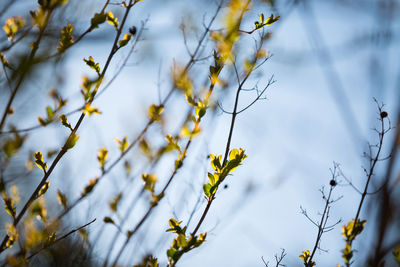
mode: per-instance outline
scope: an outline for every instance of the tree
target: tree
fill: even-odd
[[[279,4],[271,1],[267,4],[249,0],[207,1],[191,17],[189,4],[183,3],[184,13],[179,28],[183,37],[181,56],[166,67],[161,63],[156,67],[154,53],[163,53],[163,47],[157,43],[150,48],[150,40],[169,36],[172,29],[165,33],[157,31],[157,21],[161,26],[163,17],[151,1],[133,0],[118,2],[107,1],[39,0],[35,5],[19,7],[17,1],[6,1],[0,5],[0,15],[5,22],[0,47],[2,66],[1,78],[2,89],[0,135],[1,188],[4,205],[2,216],[6,230],[0,249],[4,265],[19,266],[31,265],[112,266],[127,264],[137,266],[179,265],[206,246],[214,231],[204,224],[213,217],[212,208],[223,199],[230,199],[232,194],[227,187],[246,173],[248,154],[236,129],[240,119],[265,98],[267,91],[276,80],[267,72],[271,54],[266,50],[274,29],[280,25]],[[353,245],[369,224],[361,212],[371,191],[376,166],[386,158],[394,165],[397,148],[394,140],[390,159],[382,156],[384,140],[393,128],[384,105],[376,99],[379,123],[377,145],[370,145],[365,155],[370,163],[365,169],[366,179],[360,201],[351,204],[358,212],[343,226],[342,257],[345,265],[350,266],[356,251]],[[333,165],[328,194],[323,189],[324,208],[320,220],[316,221],[304,208],[301,212],[317,226],[318,231],[314,246],[303,251],[296,263],[314,267],[316,251],[323,251],[321,244],[322,236],[342,222],[328,223],[337,199],[332,193],[340,184],[359,190],[338,163]],[[392,177],[388,173],[381,189],[376,193],[381,201],[376,222],[377,242],[369,263],[376,266],[393,251],[395,258],[399,240],[388,240],[387,233],[395,224],[396,203],[389,187]],[[248,187],[243,186],[236,209],[253,193],[250,182]],[[303,5],[308,19],[313,19],[306,2],[296,1],[294,7]],[[275,256],[276,266],[284,264],[285,250]],[[133,89],[140,100],[131,99]],[[217,142],[211,137],[218,132]],[[139,16],[147,11],[151,16]]]

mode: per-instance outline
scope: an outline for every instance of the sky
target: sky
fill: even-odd
[[[365,8],[346,1],[309,1],[308,8],[292,6],[289,1],[277,1],[277,10],[271,10],[267,4],[255,3],[248,14],[243,27],[251,28],[259,13],[280,15],[281,19],[271,27],[272,37],[265,47],[273,55],[258,72],[259,77],[249,81],[248,87],[257,85],[261,88],[272,75],[275,82],[267,90],[266,97],[238,116],[231,147],[245,149],[248,157],[229,179],[228,188],[219,193],[200,231],[208,231],[206,243],[183,257],[179,266],[263,266],[262,257],[267,261],[274,262],[274,256],[284,248],[287,254],[283,262],[288,266],[303,266],[299,256],[303,250],[312,249],[318,229],[301,213],[301,207],[307,210],[309,216],[318,221],[324,204],[319,191],[323,185],[328,190],[334,162],[339,163],[343,172],[358,186],[364,185],[363,167],[368,163],[361,157],[368,143],[376,143],[377,137],[371,128],[376,127],[378,115],[374,96],[379,103],[384,103],[390,117],[397,108],[399,95],[399,68],[398,35],[400,6],[396,1],[392,20],[384,13],[379,13],[376,1],[366,1]],[[65,162],[56,172],[64,180],[55,182],[56,186],[67,185],[74,196],[98,172],[95,154],[98,149],[105,146],[110,148],[110,158],[117,153],[114,137],[135,136],[146,122],[143,115],[149,105],[157,102],[160,94],[165,96],[169,87],[171,66],[187,59],[182,35],[179,29],[182,18],[193,20],[193,27],[200,28],[203,13],[207,19],[216,7],[213,1],[145,1],[134,8],[127,25],[140,26],[141,21],[148,19],[143,37],[127,65],[113,84],[93,105],[103,111],[101,115],[87,118],[80,131],[81,135],[77,148],[66,155]],[[210,167],[206,157],[208,153],[223,154],[231,117],[218,110],[214,118],[208,113],[203,135],[196,139],[191,149],[194,156],[190,158],[169,191],[170,195],[159,205],[156,215],[151,217],[147,242],[135,241],[123,257],[125,261],[131,260],[129,255],[140,255],[157,247],[157,256],[163,264],[166,260],[165,252],[174,235],[165,232],[172,213],[182,217],[178,220],[187,221],[200,193]],[[341,262],[341,251],[344,245],[340,227],[354,217],[360,196],[353,188],[343,185],[334,189],[334,198],[342,198],[331,206],[331,222],[344,221],[323,236],[321,246],[327,252],[319,251],[315,258],[319,266],[333,266]],[[91,73],[81,60],[90,55],[103,64],[108,52],[104,45],[113,33],[104,27],[102,35],[71,52],[65,66],[68,76],[63,93],[76,105],[80,104],[79,87],[82,75]],[[124,189],[126,182],[120,168],[105,178],[96,195],[73,213],[75,223],[84,223],[83,218],[109,214],[100,204],[106,205],[112,194]],[[47,147],[55,146],[65,137],[56,128],[47,132]],[[355,245],[363,256],[372,238],[371,232],[366,230]],[[127,53],[126,49],[118,54],[109,74],[116,72]],[[233,91],[227,93],[221,103],[224,108],[231,110],[234,97]],[[244,107],[254,98],[254,92],[243,92],[239,106]],[[179,114],[184,99],[175,98],[169,112]],[[130,156],[139,166],[134,165],[134,171],[143,169],[143,159],[135,154]],[[388,42],[374,32],[387,29],[392,34]],[[160,233],[168,238],[167,245],[160,247],[156,244]],[[166,174],[170,171],[168,159],[156,171]],[[252,49],[252,38],[245,35],[244,51]],[[186,189],[182,206],[173,196]],[[25,116],[24,124],[30,125],[38,111]],[[204,200],[192,220],[198,220],[205,205]],[[105,243],[115,232],[110,226],[103,239]],[[144,206],[139,205],[131,218],[133,222]],[[166,118],[171,128],[178,123],[173,118]],[[102,223],[100,218],[92,227],[97,231]],[[377,174],[385,167],[383,162],[378,168]],[[40,132],[32,139],[40,140]],[[367,209],[361,213],[367,218]],[[102,255],[102,247],[97,252]]]

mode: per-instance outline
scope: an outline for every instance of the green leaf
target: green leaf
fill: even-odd
[[[60,115],[60,120],[62,124],[63,125],[68,128],[72,131],[73,131],[72,127],[70,123],[68,123],[67,117],[63,114]]]
[[[69,23],[68,25],[61,30],[61,35],[59,45],[56,49],[60,52],[58,53],[64,53],[69,47],[73,45],[74,41],[74,36],[73,38],[72,32],[74,29],[73,25]]]
[[[212,186],[209,184],[204,184],[203,187],[204,194],[209,198],[211,195],[210,190]]]
[[[103,221],[106,223],[115,224],[114,220],[111,218],[107,216],[105,217],[104,217]]]
[[[216,183],[216,179],[215,179],[214,175],[209,172],[208,171],[208,176],[210,183],[210,185],[214,185]]]
[[[91,116],[93,114],[101,114],[101,113],[98,108],[93,107],[90,103],[86,103],[83,110],[83,113],[89,116]]]
[[[99,178],[95,178],[95,179],[90,180],[88,185],[84,188],[84,190],[81,195],[83,197],[87,196],[90,192],[91,193],[94,188],[97,184],[99,180]]]
[[[192,95],[192,92],[191,91],[187,91],[186,93],[185,91],[185,97],[188,103],[192,106],[197,107],[198,104]]]
[[[59,190],[57,190],[57,198],[60,205],[65,209],[68,205],[68,201],[66,195],[64,194]]]
[[[173,229],[174,229],[182,223],[182,221],[178,222],[177,223],[176,219],[172,218],[169,220],[169,224],[172,230]]]
[[[83,59],[84,61],[88,66],[96,71],[99,76],[100,74],[100,70],[99,63],[95,63],[93,57],[91,56],[90,55],[88,59]]]
[[[46,120],[45,121],[42,117],[38,116],[38,120],[40,125],[44,127],[48,125],[50,122]]]
[[[174,258],[175,254],[176,254],[177,250],[173,248],[169,248],[167,251],[167,256],[170,258]]]
[[[107,22],[112,25],[118,30],[118,24],[119,26],[118,20],[110,10],[107,14]]]
[[[194,247],[198,247],[205,242],[207,233],[201,233],[196,241],[194,245]]]
[[[46,111],[48,118],[48,119],[52,119],[54,116],[54,112],[50,106],[48,106],[46,107]]]
[[[47,164],[43,162],[43,156],[41,152],[36,152],[34,155],[36,165],[45,172],[46,172],[47,166]]]
[[[108,154],[108,151],[106,147],[104,147],[98,151],[98,154],[97,159],[99,163],[102,170],[104,169],[104,165],[105,165]]]
[[[5,206],[5,208],[6,212],[14,218],[15,218],[16,214],[16,208],[14,207],[14,203],[12,199],[5,194],[3,194],[3,199]]]
[[[206,114],[207,106],[204,102],[199,102],[197,106],[195,111],[197,116],[199,117],[197,118],[201,118]]]
[[[68,138],[65,144],[65,149],[68,150],[72,148],[76,145],[76,143],[79,138],[79,136],[78,136],[73,132]]]
[[[95,13],[94,17],[91,20],[91,29],[98,28],[98,24],[99,25],[105,22],[107,18],[107,14],[106,14],[102,12],[103,13]]]
[[[37,197],[39,197],[43,195],[48,191],[50,183],[50,181],[47,181],[42,187],[39,192]]]
[[[4,32],[5,32],[8,39],[12,41],[18,31],[24,27],[26,23],[24,18],[19,16],[17,17],[11,17],[7,19],[6,20],[5,24],[3,27]]]
[[[239,155],[239,150],[237,149],[232,149],[229,154],[229,160],[233,160],[236,159],[236,156]]]
[[[181,150],[181,149],[178,143],[178,140],[177,140],[169,134],[167,135],[165,136],[167,137],[165,137],[168,143],[168,144],[165,149],[165,152],[168,152],[173,150],[177,150],[179,153]]]
[[[119,150],[122,152],[123,152],[128,148],[129,144],[129,143],[126,136],[122,139],[122,141],[117,138],[115,138],[115,141],[118,142],[119,146]]]
[[[272,13],[271,16],[266,19],[265,22],[260,22],[263,23],[265,25],[270,25],[279,20],[280,18],[280,16],[274,17],[274,16]]]
[[[175,170],[176,170],[182,167],[183,163],[182,159],[179,159],[175,161]]]
[[[164,105],[156,105],[154,104],[149,107],[148,113],[151,120],[156,122],[161,120],[161,116],[164,110]]]
[[[210,154],[211,162],[211,166],[215,171],[219,171],[222,167],[221,164],[221,160],[222,156],[220,155],[217,156],[213,154]]]
[[[148,174],[144,173],[142,175],[142,179],[145,183],[144,187],[145,189],[146,190],[152,193],[154,193],[155,184],[157,180],[157,179],[156,175],[152,174]]]
[[[260,15],[260,22],[263,23],[264,21],[264,15],[262,12]]]
[[[120,193],[109,203],[110,209],[114,212],[118,211],[117,210],[118,205],[120,201],[122,198],[122,193]]]
[[[187,246],[188,244],[186,239],[186,235],[184,234],[179,234],[177,238],[177,242],[178,246],[183,248]]]
[[[126,46],[128,44],[132,37],[132,34],[128,33],[124,35],[123,39],[118,42],[118,48],[120,48]]]
[[[26,136],[21,136],[17,133],[19,132],[15,132],[13,138],[10,138],[6,139],[2,147],[3,150],[6,155],[7,158],[10,158],[17,153],[22,146],[26,138]]]

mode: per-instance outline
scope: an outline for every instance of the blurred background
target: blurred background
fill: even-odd
[[[313,248],[318,230],[302,213],[302,209],[317,222],[325,206],[320,190],[327,192],[335,162],[347,178],[340,176],[332,197],[339,200],[331,205],[330,224],[343,220],[333,230],[324,234],[315,258],[318,266],[335,266],[342,263],[341,252],[345,244],[340,227],[355,217],[361,196],[350,184],[362,191],[366,181],[364,168],[369,169],[369,161],[363,153],[369,153],[369,144],[376,145],[379,137],[374,129],[380,127],[380,115],[375,99],[389,115],[392,128],[384,137],[382,157],[393,156],[378,163],[368,192],[377,192],[368,196],[360,217],[367,220],[365,230],[355,241],[355,266],[364,266],[376,247],[384,209],[392,214],[386,228],[385,245],[399,239],[399,175],[398,146],[395,142],[400,109],[400,55],[399,50],[400,2],[396,0],[372,0],[308,1],[253,1],[240,28],[251,30],[260,14],[280,16],[280,20],[266,29],[272,34],[264,46],[271,56],[244,87],[262,89],[272,77],[275,82],[265,91],[265,96],[237,117],[231,147],[245,149],[248,157],[226,182],[226,188],[220,190],[200,231],[208,233],[206,243],[184,256],[179,266],[265,266],[261,257],[275,267],[274,258],[283,248],[287,254],[282,262],[288,266],[302,266],[301,252]],[[171,72],[174,65],[182,65],[190,59],[185,44],[193,51],[204,28],[217,8],[217,1],[145,0],[134,7],[125,28],[135,26],[140,34],[132,54],[129,47],[117,52],[104,81],[112,82],[92,104],[103,113],[86,118],[78,132],[80,137],[76,147],[67,153],[51,176],[51,186],[46,196],[49,217],[62,211],[56,201],[58,188],[72,201],[78,197],[89,180],[99,175],[97,150],[108,147],[110,161],[120,155],[114,138],[133,140],[147,123],[147,108],[165,97],[172,85]],[[83,75],[94,75],[82,60],[91,56],[103,67],[111,47],[115,30],[109,25],[103,25],[62,56],[48,61],[42,49],[43,64],[37,64],[29,74],[15,100],[13,116],[9,117],[0,141],[5,142],[12,124],[28,137],[26,143],[1,172],[7,187],[17,183],[23,204],[42,177],[42,171],[25,169],[26,163],[36,151],[50,152],[62,146],[68,132],[58,124],[35,128],[38,116],[45,117],[45,105],[53,105],[48,93],[54,87],[69,102],[63,113],[75,110],[83,104],[80,89]],[[234,71],[228,68],[221,77],[229,86],[217,89],[215,108],[207,114],[202,125],[202,133],[193,143],[187,160],[168,190],[165,197],[139,233],[130,243],[119,262],[123,267],[139,263],[144,254],[152,253],[164,267],[167,261],[166,251],[175,236],[166,232],[169,218],[173,217],[186,223],[191,220],[188,229],[193,229],[206,204],[201,192],[210,170],[208,154],[224,154],[231,116],[221,110],[232,111],[236,90]],[[96,218],[95,222],[86,228],[90,245],[85,245],[75,234],[58,246],[80,249],[75,252],[95,266],[102,262],[110,247],[110,242],[118,228],[102,222],[104,216],[112,216],[107,204],[121,191],[124,195],[119,210],[121,214],[130,213],[125,229],[133,227],[145,212],[150,197],[135,198],[142,188],[141,172],[155,172],[159,178],[155,191],[162,188],[173,169],[174,154],[168,155],[154,167],[138,146],[126,156],[132,170],[128,176],[122,163],[107,174],[90,197],[78,205],[63,220],[60,232],[67,232]],[[53,17],[44,46],[53,47],[57,46],[60,30],[69,22],[74,24],[76,34],[85,31],[93,14],[101,9],[105,1],[71,1]],[[144,138],[156,147],[166,134],[174,132],[181,123],[186,99],[177,93],[166,106],[164,124],[150,129]],[[29,11],[37,8],[37,1],[5,0],[0,3],[1,24],[10,16],[29,16]],[[199,88],[208,81],[209,59],[198,63],[189,73]],[[252,53],[257,32],[252,35],[244,34],[237,50],[238,58]],[[0,105],[2,112],[10,93],[3,69],[0,73]],[[23,42],[11,50],[3,51],[9,60],[21,58],[30,42]],[[48,257],[52,252],[47,250],[35,257],[31,264],[55,265]],[[255,90],[242,92],[239,107],[245,107],[257,96]],[[123,9],[119,3],[111,1],[109,8],[121,20]],[[213,52],[213,43],[209,40],[201,49],[206,57]],[[389,204],[382,202],[382,189],[390,187]],[[219,29],[223,24],[223,10],[212,29]],[[1,32],[0,49],[8,45],[7,37]],[[111,258],[125,241],[120,235]],[[387,266],[396,266],[390,251],[387,255]],[[0,212],[2,225],[10,219],[6,212]],[[75,123],[80,113],[68,115],[68,120]],[[49,165],[52,158],[46,156]]]

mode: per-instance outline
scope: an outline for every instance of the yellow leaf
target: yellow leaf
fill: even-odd
[[[98,152],[98,157],[97,155],[98,162],[99,162],[102,169],[103,169],[108,155],[108,151],[107,148],[103,147],[105,148],[100,149]]]
[[[98,109],[98,108],[93,107],[89,104],[91,103],[87,103],[84,107],[84,108],[83,112],[87,115],[89,116],[93,114],[101,114],[101,113]]]

